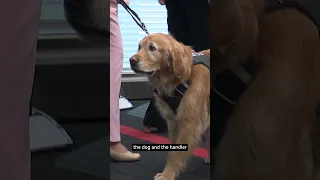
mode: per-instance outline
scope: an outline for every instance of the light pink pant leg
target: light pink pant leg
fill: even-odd
[[[31,180],[29,137],[29,108],[32,89],[37,41],[38,26],[41,12],[41,0],[4,0],[0,2],[0,180]]]
[[[123,61],[124,56],[123,53],[122,37],[121,35],[118,17],[117,13],[118,9],[118,4],[116,0],[110,0],[110,142],[120,142],[120,116],[119,101],[119,97],[121,85],[121,81]]]

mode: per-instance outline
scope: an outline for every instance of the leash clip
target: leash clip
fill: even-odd
[[[145,33],[149,35],[149,33],[146,26],[142,21],[141,23],[142,29],[144,32],[147,32]]]

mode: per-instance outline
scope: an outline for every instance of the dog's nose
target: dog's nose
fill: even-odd
[[[137,61],[137,59],[133,57],[132,56],[129,60],[131,64],[135,64]]]

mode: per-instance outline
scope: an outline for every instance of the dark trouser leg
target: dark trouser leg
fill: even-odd
[[[188,19],[184,10],[184,6],[182,5],[180,0],[168,0],[166,1],[167,15],[167,21],[168,29],[169,33],[175,37],[175,39],[181,42],[186,45],[193,46],[194,46],[192,42],[191,33],[188,24]]]
[[[191,33],[192,43],[196,51],[202,51],[200,50],[210,49],[210,8],[209,4],[207,0],[196,0],[198,1],[190,0],[183,0],[185,12],[188,19],[188,25]]]
[[[179,41],[185,44],[193,47],[196,51],[200,51],[206,49],[210,49],[210,8],[209,4],[207,0],[196,0],[198,1],[190,0],[167,0],[166,6],[168,13],[168,29],[171,34]]]
[[[29,127],[29,109],[31,93],[33,81],[35,58],[37,43],[38,24],[41,12],[41,0],[13,0],[9,1],[1,1],[0,6],[0,40],[0,128],[0,180],[31,180],[30,169]]]
[[[155,100],[156,99],[152,98],[149,105],[144,118],[143,125],[149,127],[149,126],[154,127],[158,129],[158,131],[162,132],[166,132],[167,130],[167,125],[166,121],[162,116],[155,106]]]

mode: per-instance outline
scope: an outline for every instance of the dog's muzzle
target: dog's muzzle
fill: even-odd
[[[137,59],[133,57],[132,56],[129,60],[131,69],[135,72],[138,73],[146,74],[152,76],[154,73],[154,71],[147,72],[145,71],[141,71],[138,66],[139,66],[138,59]]]

